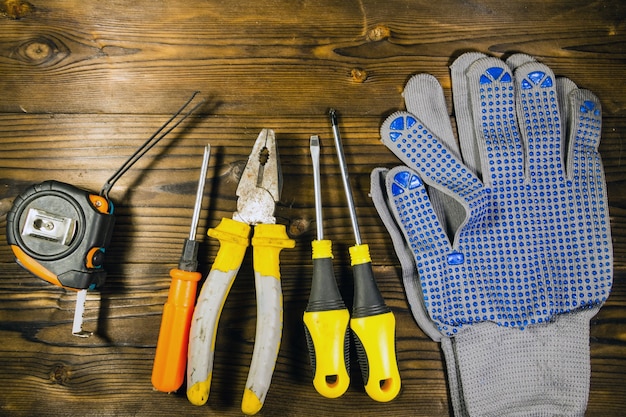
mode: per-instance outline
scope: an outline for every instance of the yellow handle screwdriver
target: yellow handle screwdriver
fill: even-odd
[[[319,162],[320,145],[318,136],[310,136],[310,148],[313,165],[315,198],[317,233],[317,240],[312,241],[313,273],[310,296],[303,318],[313,374],[313,383],[316,390],[326,398],[337,398],[345,393],[349,385],[349,335],[348,331],[349,313],[342,299],[335,280],[332,262],[332,242],[324,238],[323,232]]]
[[[178,268],[170,270],[171,282],[167,301],[164,306],[160,330],[158,338],[151,382],[155,389],[164,392],[172,392],[177,390],[182,386],[186,369],[189,334],[196,296],[198,282],[202,276],[197,270],[197,255],[199,243],[195,239],[200,212],[210,153],[210,144],[204,148],[203,164],[198,184],[189,238],[185,241]]]
[[[378,288],[373,274],[369,249],[368,245],[362,243],[351,189],[335,110],[331,109],[329,113],[336,148],[356,244],[349,249],[354,278],[354,297],[352,315],[350,326],[354,335],[360,367],[367,394],[373,399],[380,402],[387,402],[393,400],[400,392],[401,382],[396,358],[395,343],[395,317],[386,304]]]

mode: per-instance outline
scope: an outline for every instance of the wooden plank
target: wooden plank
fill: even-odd
[[[298,244],[281,254],[285,318],[283,339],[271,388],[261,415],[308,415],[451,416],[442,351],[417,327],[407,303],[396,254],[369,197],[369,175],[374,166],[393,167],[400,162],[379,142],[379,126],[390,112],[403,108],[401,90],[411,73],[433,73],[442,83],[448,104],[452,100],[447,66],[463,51],[476,50],[501,57],[517,50],[531,54],[600,97],[604,111],[601,150],[607,178],[616,271],[612,295],[591,324],[592,379],[587,415],[618,416],[624,414],[626,355],[623,349],[626,317],[626,173],[622,159],[626,126],[626,62],[624,54],[626,3],[616,0],[597,3],[580,0],[505,2],[499,0],[416,2],[404,0],[345,2],[322,0],[311,2],[213,2],[57,0],[27,3],[17,0],[1,0],[0,13],[0,241],[5,241],[6,215],[15,197],[28,185],[52,178],[95,191],[196,89],[207,103],[187,122],[162,141],[119,181],[110,194],[116,205],[116,226],[106,265],[109,275],[105,287],[88,295],[85,327],[97,331],[89,340],[70,336],[75,293],[46,284],[18,267],[7,244],[0,245],[0,380],[0,416],[121,415],[155,416],[240,415],[239,406],[254,343],[255,313],[251,257],[249,253],[224,308],[216,346],[216,363],[208,406],[196,407],[188,403],[183,390],[169,395],[153,391],[150,378],[162,308],[170,284],[169,269],[176,265],[189,225],[204,144],[211,143],[213,151],[199,228],[201,272],[206,276],[219,246],[204,233],[234,211],[236,185],[255,138],[263,127],[276,130],[284,177],[283,195],[276,214]],[[350,308],[353,292],[348,247],[354,243],[326,112],[337,107],[363,238],[370,246],[377,282],[397,321],[397,352],[404,389],[393,402],[381,404],[366,397],[352,346],[352,384],[342,399],[326,400],[313,390],[302,321],[310,287],[310,241],[316,237],[308,137],[318,133],[322,142],[323,195],[326,233],[333,241],[338,285]]]
[[[381,114],[400,104],[399,90],[410,73],[431,72],[449,85],[447,67],[453,57],[466,50],[489,51],[498,55],[520,50],[543,59],[555,72],[569,77],[603,97],[606,114],[624,114],[620,104],[626,88],[620,80],[623,36],[619,29],[619,17],[625,14],[623,2],[613,1],[599,7],[584,1],[530,2],[513,5],[493,0],[465,4],[453,1],[432,2],[427,5],[407,6],[404,1],[391,1],[381,8],[375,0],[337,5],[330,1],[284,4],[258,2],[244,6],[224,1],[180,7],[171,2],[135,1],[132,7],[106,7],[92,1],[56,1],[34,6],[32,12],[18,20],[6,20],[0,28],[0,86],[4,94],[0,109],[5,112],[48,113],[168,113],[172,102],[198,89],[218,103],[216,114],[254,114],[266,116],[320,114],[329,106],[341,108],[348,114]]]

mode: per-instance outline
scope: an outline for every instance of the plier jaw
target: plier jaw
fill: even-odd
[[[274,131],[270,129],[262,129],[254,145],[241,177],[236,193],[238,197],[237,204],[237,211],[233,214],[233,219],[252,225],[261,224],[273,224],[277,221],[274,216],[275,205],[280,199],[282,181]]]

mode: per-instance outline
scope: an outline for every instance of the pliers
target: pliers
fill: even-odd
[[[280,280],[279,255],[282,248],[293,248],[296,243],[287,236],[285,226],[277,224],[274,215],[275,203],[280,200],[281,176],[273,129],[263,129],[257,138],[237,188],[237,210],[231,219],[223,218],[218,226],[208,231],[208,235],[219,240],[220,246],[211,270],[202,288],[193,314],[189,337],[187,380],[187,397],[192,404],[201,405],[206,403],[209,395],[218,322],[224,303],[240,267],[248,245],[250,232],[254,225],[254,234],[252,239],[257,309],[257,322],[253,354],[242,402],[242,411],[250,416],[261,409],[270,384],[279,349],[282,331],[282,292]]]

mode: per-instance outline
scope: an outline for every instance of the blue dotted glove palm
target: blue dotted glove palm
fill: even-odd
[[[402,233],[404,248],[395,245],[401,258],[411,252],[419,280],[406,291],[419,324],[433,338],[444,341],[451,387],[455,385],[457,414],[484,415],[531,414],[539,409],[575,415],[585,408],[589,374],[576,376],[573,392],[540,398],[552,376],[538,367],[542,357],[562,356],[552,365],[565,365],[556,378],[562,382],[573,378],[567,371],[581,362],[588,368],[588,321],[607,298],[611,289],[613,260],[605,178],[598,148],[601,126],[601,106],[594,94],[578,88],[568,79],[557,79],[549,68],[524,55],[515,55],[507,62],[473,53],[461,56],[452,66],[452,82],[458,138],[457,142],[449,119],[441,87],[432,76],[421,74],[410,79],[403,93],[408,112],[395,112],[381,125],[382,141],[406,166],[374,171],[373,178],[383,175],[386,204],[376,204],[380,214],[394,217],[395,225],[385,222],[392,235]],[[491,382],[477,386],[491,368],[507,365],[523,373],[491,372]],[[374,183],[371,194],[380,196],[379,186]],[[575,351],[571,357],[562,352]]]

